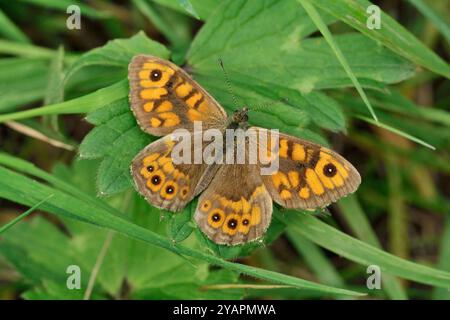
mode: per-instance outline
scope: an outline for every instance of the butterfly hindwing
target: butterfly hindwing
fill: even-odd
[[[146,132],[156,136],[162,136],[170,133],[179,128],[183,128],[192,131],[194,121],[202,121],[204,127],[212,127],[219,126],[225,122],[226,114],[222,107],[200,86],[179,67],[168,61],[150,55],[137,55],[132,60],[129,66],[130,100],[132,110],[141,128]]]
[[[264,184],[259,173],[259,169],[257,165],[247,165],[225,164],[220,167],[212,181],[205,191],[200,196],[195,214],[195,220],[203,232],[213,241],[218,244],[235,245],[258,239],[264,235],[270,223],[272,214],[272,200]]]
[[[136,188],[146,199],[151,204],[159,208],[175,212],[181,211],[186,205],[190,201],[204,189],[212,179],[218,166],[202,164],[175,164],[172,155],[172,151],[176,143],[171,134],[150,144],[141,151],[134,159],[131,166],[131,171]],[[192,154],[202,151],[203,145],[197,146],[192,145]]]

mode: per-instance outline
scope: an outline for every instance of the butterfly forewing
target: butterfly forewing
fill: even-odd
[[[329,149],[302,139],[279,133],[279,147],[277,151],[279,163],[279,169],[271,175],[263,176],[263,180],[273,200],[285,207],[290,208],[313,209],[324,207],[355,191],[359,185],[361,181],[360,175],[351,163],[335,152]],[[267,131],[268,130],[259,128],[259,130]]]
[[[168,61],[150,55],[137,55],[132,60],[129,66],[130,100],[132,110],[141,128],[152,135],[161,136],[168,134],[179,128],[183,128],[192,131],[194,121],[201,121],[204,127],[214,127],[223,125],[226,120],[226,114],[222,107],[202,88],[180,68]]]

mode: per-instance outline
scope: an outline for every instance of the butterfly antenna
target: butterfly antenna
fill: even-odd
[[[225,78],[227,86],[228,91],[232,98],[234,104],[237,109],[239,106],[236,96],[234,94],[232,87],[231,82],[225,69],[223,62],[221,58],[218,59],[219,64],[223,71]]]

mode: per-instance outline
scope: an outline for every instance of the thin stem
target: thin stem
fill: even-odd
[[[110,230],[107,234],[100,252],[97,258],[89,279],[88,285],[85,292],[83,299],[85,300],[89,300],[91,296],[97,276],[107,252],[109,248],[115,232]]]

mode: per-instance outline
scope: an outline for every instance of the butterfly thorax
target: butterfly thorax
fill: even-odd
[[[238,129],[247,130],[249,126],[248,125],[248,108],[244,107],[242,110],[238,110],[234,111],[232,115],[229,117],[228,122],[227,129]]]

